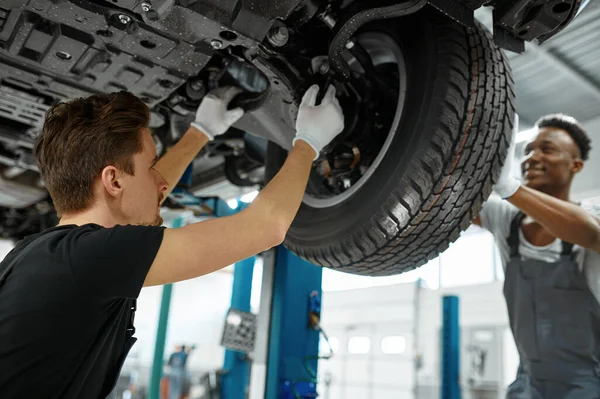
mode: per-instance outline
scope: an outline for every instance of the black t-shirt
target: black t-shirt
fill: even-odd
[[[118,226],[111,228],[91,224],[82,226],[60,226],[21,240],[0,264],[0,276],[12,261],[14,266],[0,287],[0,399],[33,398],[78,398],[93,399],[106,397],[112,389],[130,343],[127,332],[133,312],[132,308],[162,241],[164,229],[160,227],[134,226]]]

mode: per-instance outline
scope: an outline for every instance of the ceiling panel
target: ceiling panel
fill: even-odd
[[[576,19],[564,30],[547,42],[541,45],[526,43],[526,52],[522,54],[507,52],[515,79],[517,98],[517,109],[525,124],[531,124],[545,114],[559,112],[570,114],[582,122],[589,121],[600,115],[600,1],[591,1]],[[492,17],[490,8],[477,10],[476,17],[487,26],[491,26]]]

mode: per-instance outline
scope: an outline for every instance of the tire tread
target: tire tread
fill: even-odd
[[[422,156],[415,156],[407,171],[380,210],[366,223],[355,231],[348,233],[344,240],[334,245],[341,250],[340,256],[335,256],[331,246],[302,247],[305,258],[314,263],[327,265],[335,269],[360,275],[379,276],[396,274],[411,270],[424,264],[442,252],[471,224],[471,220],[480,213],[482,204],[489,196],[505,159],[513,124],[515,109],[515,89],[510,67],[505,56],[494,44],[491,34],[478,22],[475,29],[469,30],[446,18],[436,18],[434,29],[440,61],[438,71],[443,77],[441,84],[446,86],[440,99],[444,109],[439,118],[439,125],[433,136],[429,147]],[[402,206],[408,215],[401,220],[393,211],[394,206]],[[442,161],[441,170],[435,170],[429,160],[434,157]],[[290,240],[285,242],[292,251],[298,252],[301,248]],[[391,224],[397,227],[395,235],[384,226]],[[348,258],[350,262],[342,263],[340,258]],[[383,239],[377,239],[377,235],[383,235]]]

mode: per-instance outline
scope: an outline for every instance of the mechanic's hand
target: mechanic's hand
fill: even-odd
[[[495,186],[494,189],[502,199],[506,199],[512,196],[517,191],[521,184],[521,181],[512,174],[513,166],[515,163],[516,134],[514,131],[511,138],[511,143],[507,152],[507,157],[502,168],[501,173]]]
[[[312,85],[306,92],[303,98],[300,106],[296,123],[296,128],[297,132],[293,141],[294,145],[297,140],[303,140],[313,148],[316,153],[315,159],[317,159],[321,150],[335,138],[344,128],[344,116],[336,95],[336,88],[332,85],[329,87],[320,105],[316,106],[316,101],[319,91],[319,85]]]
[[[210,92],[204,97],[197,111],[195,121],[190,124],[201,131],[211,140],[224,133],[238,120],[243,116],[244,112],[242,108],[236,108],[232,110],[226,110],[230,102],[237,94],[242,93],[241,89],[234,87],[221,87]]]

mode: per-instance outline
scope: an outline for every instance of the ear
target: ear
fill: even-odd
[[[114,197],[118,197],[122,194],[122,189],[121,172],[114,166],[106,166],[101,173],[101,180],[103,185],[105,189],[108,194]]]
[[[584,163],[580,158],[576,158],[573,162],[571,169],[574,174],[579,173],[584,167]]]

